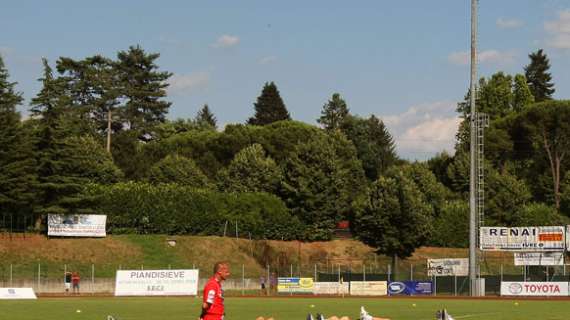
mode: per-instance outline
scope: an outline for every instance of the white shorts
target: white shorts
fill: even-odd
[[[65,289],[70,289],[71,287],[71,283],[65,283]]]

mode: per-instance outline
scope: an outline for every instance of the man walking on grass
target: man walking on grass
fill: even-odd
[[[200,320],[223,320],[225,314],[224,305],[224,300],[222,286],[222,282],[226,280],[230,276],[229,265],[227,262],[217,262],[214,266],[214,273],[213,275],[206,284],[204,288],[203,297],[202,311],[200,316]]]

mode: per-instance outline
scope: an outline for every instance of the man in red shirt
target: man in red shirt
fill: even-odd
[[[214,274],[205,285],[203,293],[203,297],[202,312],[200,316],[200,320],[222,320],[225,314],[223,293],[222,286],[222,282],[228,278],[230,274],[228,262],[217,262],[214,266]]]

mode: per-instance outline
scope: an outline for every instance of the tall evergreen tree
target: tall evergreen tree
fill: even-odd
[[[544,54],[542,49],[540,49],[536,52],[529,54],[530,62],[524,69],[526,78],[531,92],[534,97],[536,102],[540,102],[552,99],[552,95],[555,91],[551,75],[548,71],[550,68],[549,60],[546,54]]]
[[[43,59],[44,73],[42,80],[43,87],[36,97],[32,100],[32,113],[38,117],[37,137],[35,146],[38,165],[38,204],[37,211],[42,214],[53,213],[67,213],[78,207],[81,200],[79,194],[82,185],[87,182],[76,176],[68,169],[74,165],[73,158],[74,154],[73,149],[66,140],[67,131],[62,125],[70,104],[70,97],[64,94],[65,85],[61,79],[54,78],[52,70],[46,59]]]
[[[195,120],[198,125],[205,126],[210,126],[214,128],[217,128],[217,121],[214,115],[210,110],[208,104],[205,104],[202,109],[198,112],[196,117]]]
[[[349,113],[349,110],[345,101],[340,95],[339,93],[334,93],[331,98],[323,107],[321,113],[321,117],[316,121],[322,125],[328,131],[332,131],[339,130],[343,121]]]
[[[15,83],[8,80],[9,74],[0,55],[0,212],[11,213],[23,213],[24,211],[29,210],[34,198],[33,189],[36,180],[35,171],[35,163],[32,154],[31,137],[25,132],[20,119],[20,114],[16,111],[16,107],[22,103],[23,99],[21,93],[15,91]]]
[[[257,125],[266,125],[277,121],[286,120],[291,120],[290,114],[289,114],[277,88],[274,82],[266,83],[265,84],[261,94],[257,99],[257,103],[254,103],[255,115],[248,120],[248,124]]]
[[[158,71],[158,67],[155,62],[161,54],[155,53],[147,53],[139,46],[131,46],[128,51],[120,51],[118,54],[118,60],[115,65],[122,92],[122,96],[126,101],[122,115],[127,129],[139,131],[139,139],[146,140],[152,139],[152,128],[156,125],[165,121],[165,116],[168,112],[171,103],[163,100],[166,96],[167,80],[172,74],[168,72]]]

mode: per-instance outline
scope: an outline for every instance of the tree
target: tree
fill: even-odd
[[[66,137],[68,129],[62,125],[66,116],[72,115],[65,112],[69,110],[70,98],[64,94],[65,90],[64,83],[59,79],[54,78],[51,68],[46,59],[43,59],[44,73],[41,79],[43,87],[36,97],[31,100],[32,114],[38,118],[37,123],[35,148],[38,166],[38,187],[39,193],[36,197],[38,201],[37,212],[43,215],[50,213],[67,213],[72,212],[84,205],[80,192],[83,186],[89,181],[77,175],[69,169],[74,165],[74,151]],[[36,222],[36,227],[40,227],[41,219]]]
[[[512,226],[516,223],[516,219],[515,215],[518,210],[530,202],[532,196],[528,187],[524,182],[508,172],[499,172],[489,165],[486,165],[485,198],[485,224],[489,225]]]
[[[70,96],[73,109],[78,109],[81,120],[93,122],[90,129],[101,136],[106,136],[107,141],[106,146],[107,152],[111,152],[111,135],[123,129],[123,123],[117,113],[121,91],[117,71],[112,60],[99,55],[95,55],[78,61],[70,58],[61,57],[57,62],[57,69],[61,76],[61,80],[65,82],[66,90],[66,94]],[[90,132],[81,132],[89,134]]]
[[[551,75],[548,71],[550,68],[549,58],[544,54],[542,49],[540,49],[536,52],[529,54],[530,62],[524,69],[528,85],[533,96],[536,102],[540,102],[552,99],[552,95],[555,91]]]
[[[266,156],[263,147],[259,144],[254,144],[241,150],[234,158],[227,169],[220,170],[218,178],[220,189],[226,192],[261,192],[274,193],[276,192],[280,181],[281,175],[280,169],[277,165],[274,160]]]
[[[165,121],[165,117],[171,104],[161,98],[166,97],[167,80],[172,74],[168,72],[158,71],[158,67],[155,62],[161,54],[155,53],[147,53],[139,46],[131,46],[128,51],[120,51],[117,56],[118,60],[114,67],[116,70],[121,91],[121,98],[127,100],[122,108],[122,116],[125,122],[125,128],[132,130],[136,130],[139,134],[139,138],[146,141],[152,138],[152,128],[156,125]]]
[[[344,119],[349,114],[349,110],[345,101],[340,95],[339,93],[334,93],[331,98],[323,107],[321,113],[321,117],[316,121],[322,125],[326,131],[332,131],[339,130]]]
[[[525,76],[521,74],[517,74],[514,79],[512,108],[515,112],[519,113],[527,106],[531,104],[535,101],[534,97],[527,83]]]
[[[32,146],[31,135],[24,128],[21,122],[20,115],[16,110],[17,106],[21,104],[23,100],[21,93],[15,91],[16,82],[9,82],[9,74],[4,64],[2,57],[0,55],[0,212],[13,213],[21,213],[26,210],[28,214],[34,200],[34,194],[33,189],[36,183],[35,162],[32,151]]]
[[[469,204],[465,201],[456,200],[445,204],[442,209],[440,215],[434,220],[434,229],[431,237],[430,238],[430,243],[436,246],[443,247],[447,247],[464,248],[468,247],[469,241]]]
[[[526,110],[520,117],[519,123],[522,125],[527,137],[540,157],[546,156],[550,169],[554,199],[556,209],[560,210],[560,189],[562,174],[564,172],[563,163],[564,158],[570,151],[570,101],[559,101],[551,100],[533,105]],[[538,151],[543,150],[543,152]]]
[[[364,199],[366,184],[364,175],[361,165],[356,156],[356,152],[353,146],[343,135],[337,133],[332,135],[316,135],[312,139],[297,145],[294,150],[285,160],[283,164],[283,179],[281,185],[280,196],[291,210],[307,227],[306,239],[311,240],[326,240],[330,239],[337,222],[351,218],[362,204]]]
[[[217,121],[215,117],[211,111],[210,112],[209,105],[205,104],[202,109],[198,112],[196,116],[195,121],[198,125],[205,126],[210,126],[214,128],[215,130],[217,127]]]
[[[392,257],[393,270],[395,270],[397,258],[406,258],[412,255],[415,249],[425,244],[431,233],[433,226],[432,209],[417,186],[408,178],[395,168],[387,176],[383,176],[373,183],[369,191],[367,203],[362,211],[357,213],[352,226],[354,232],[361,241],[376,249],[376,252]]]
[[[513,223],[513,226],[549,226],[566,225],[570,222],[568,217],[562,215],[554,208],[542,203],[530,203],[517,209]]]
[[[157,163],[150,169],[149,176],[149,181],[153,183],[176,183],[187,186],[199,188],[209,188],[209,182],[207,178],[198,167],[192,159],[181,156],[174,154],[176,155],[169,155]]]
[[[265,83],[261,95],[257,98],[257,102],[254,103],[255,115],[248,120],[248,124],[255,125],[265,125],[282,120],[291,120],[290,114],[287,110],[285,105],[274,82]]]
[[[392,136],[382,121],[373,115],[366,119],[355,116],[347,115],[341,126],[342,131],[355,146],[357,151],[358,158],[360,159],[367,178],[371,181],[374,181],[390,167],[397,162],[398,158],[395,151],[395,144]]]

